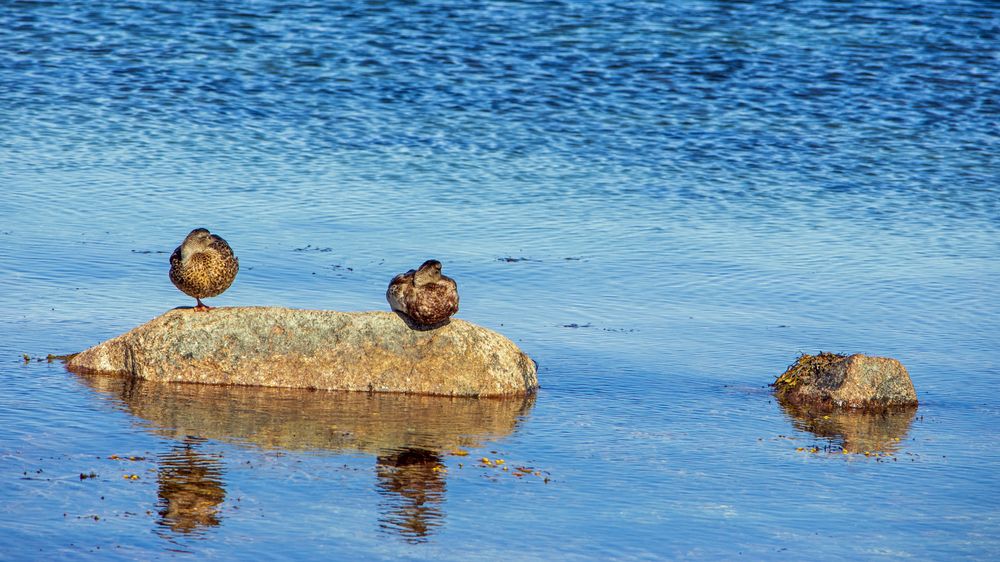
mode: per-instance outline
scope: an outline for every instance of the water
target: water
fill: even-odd
[[[0,558],[213,558],[466,559],[995,558],[1000,557],[999,402],[1000,312],[999,9],[990,2],[474,2],[129,2],[0,1],[0,457]],[[79,351],[189,301],[166,278],[168,252],[195,226],[207,226],[234,245],[243,267],[232,289],[208,304],[361,310],[384,309],[383,290],[390,277],[435,256],[460,283],[463,318],[508,335],[540,364],[541,391],[529,401],[476,401],[154,385],[78,377],[39,357]],[[813,417],[781,409],[765,386],[800,353],[820,350],[893,356],[908,366],[922,404],[916,412],[887,418]]]

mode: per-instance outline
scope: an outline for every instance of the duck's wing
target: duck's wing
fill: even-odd
[[[412,286],[412,270],[408,272],[396,275],[389,284],[386,293],[386,298],[390,305],[391,309],[396,311],[405,312],[405,303],[403,302],[408,288]]]
[[[452,307],[452,314],[456,313],[459,309],[459,304],[460,298],[457,283],[453,278],[442,275],[440,283],[448,288],[448,291],[452,297],[449,300],[453,302]]]
[[[212,235],[212,241],[209,246],[209,248],[219,253],[222,257],[235,259],[235,255],[230,246],[224,239],[216,235]]]
[[[175,269],[180,267],[181,263],[181,246],[178,246],[171,255],[169,259],[171,269]]]
[[[209,260],[217,264],[213,267],[219,268],[217,274],[220,284],[224,285],[223,291],[229,286],[239,271],[239,261],[226,241],[217,235],[212,235],[212,241],[209,245],[209,254],[213,253],[216,255]]]

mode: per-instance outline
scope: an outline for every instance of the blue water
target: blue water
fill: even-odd
[[[995,559],[1000,557],[1000,398],[1000,80],[1000,8],[992,2],[677,1],[300,2],[8,1],[0,6],[0,559],[80,558],[589,559]],[[433,256],[460,285],[463,318],[506,334],[539,363],[541,391],[530,401],[477,401],[155,385],[75,376],[45,356],[79,351],[190,301],[167,280],[168,255],[188,231],[203,225],[231,242],[243,266],[234,285],[212,306],[267,305],[345,310],[383,309],[387,280]],[[819,350],[894,356],[910,370],[921,404],[916,412],[881,418],[836,415],[826,419],[784,411],[766,387],[799,353]]]

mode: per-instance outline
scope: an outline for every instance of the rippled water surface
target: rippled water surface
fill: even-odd
[[[334,2],[10,1],[0,6],[0,559],[111,558],[557,559],[1000,558],[1000,403],[995,390],[1000,380],[1000,10],[994,2],[644,1]],[[44,357],[82,350],[190,301],[167,280],[167,257],[189,229],[208,226],[233,244],[243,267],[233,287],[209,303],[351,310],[385,309],[384,288],[390,277],[435,256],[460,283],[463,317],[509,336],[540,364],[541,391],[527,400],[468,400],[161,385],[74,375]],[[812,416],[776,405],[766,385],[800,353],[821,350],[895,356],[908,367],[922,403],[917,411],[882,417]]]

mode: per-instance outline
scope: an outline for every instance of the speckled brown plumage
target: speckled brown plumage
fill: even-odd
[[[210,308],[200,302],[202,298],[214,297],[225,291],[231,285],[239,270],[239,263],[231,248],[225,240],[203,228],[198,228],[190,232],[180,246],[175,249],[170,258],[170,269],[169,276],[172,282],[177,288],[197,301],[196,310],[206,310]]]
[[[441,274],[441,263],[436,260],[428,260],[417,269],[395,276],[387,289],[386,297],[392,309],[407,316],[414,324],[427,327],[442,323],[458,311],[459,299],[457,284],[454,280]]]

